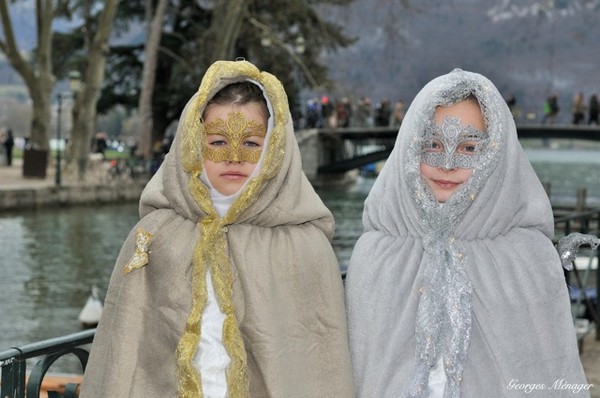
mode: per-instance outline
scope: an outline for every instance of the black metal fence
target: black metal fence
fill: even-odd
[[[574,212],[570,211],[562,213],[555,213],[555,218],[554,222],[557,239],[572,232],[578,232],[584,234],[590,234],[600,236],[600,208],[596,208],[594,209],[589,209],[581,211],[576,211]]]
[[[590,250],[587,269],[580,271],[575,265],[571,271],[565,271],[565,275],[566,281],[572,292],[576,292],[576,298],[572,296],[575,314],[580,309],[585,309],[584,317],[588,319],[595,324],[596,336],[596,340],[600,341],[600,317],[599,313],[600,303],[600,278],[597,273],[600,269],[600,252],[597,250]],[[600,236],[600,208],[594,208],[581,211],[559,212],[555,213],[555,240],[557,241],[563,236],[576,232],[598,236]],[[583,350],[583,338],[594,329],[586,326],[582,332],[578,331],[579,343],[579,348],[582,353]],[[596,269],[591,269],[595,259]],[[594,278],[590,278],[593,272]]]
[[[19,347],[14,347],[0,352],[0,366],[2,370],[0,384],[0,398],[38,398],[42,389],[42,383],[49,369],[58,359],[68,355],[75,355],[80,362],[82,374],[87,364],[89,352],[81,346],[92,343],[95,333],[95,329],[88,330]],[[48,391],[48,398],[74,398],[78,396],[78,383],[65,384],[64,391]],[[41,357],[27,377],[27,370],[26,359]]]

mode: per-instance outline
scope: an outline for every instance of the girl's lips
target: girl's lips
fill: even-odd
[[[434,183],[441,187],[442,188],[451,188],[455,187],[460,184],[459,182],[455,182],[446,180],[434,180]]]
[[[245,178],[246,176],[246,175],[240,172],[230,171],[231,172],[226,172],[221,174],[222,177],[232,179]]]

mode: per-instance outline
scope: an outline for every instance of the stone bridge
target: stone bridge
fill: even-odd
[[[346,182],[350,177],[347,172],[357,169],[368,164],[387,159],[393,147],[399,128],[385,127],[353,127],[351,128],[323,128],[297,131],[296,136],[301,152],[304,172],[312,183],[317,186],[325,184]],[[562,125],[524,125],[516,127],[520,139],[574,139],[600,141],[600,126]]]

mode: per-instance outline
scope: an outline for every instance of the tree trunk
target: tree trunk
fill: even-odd
[[[77,174],[80,181],[84,180],[92,138],[95,132],[96,106],[104,76],[106,59],[109,49],[108,43],[118,5],[120,0],[106,0],[98,22],[98,29],[95,35],[90,49],[83,87],[77,95],[75,105],[77,109],[75,113],[76,117],[73,126],[73,130],[71,134],[73,155],[71,159],[77,162]]]
[[[53,12],[50,2],[45,2],[41,0],[36,0],[37,52],[36,64],[23,58],[21,50],[17,46],[6,0],[0,0],[0,18],[4,35],[4,40],[0,39],[0,48],[4,53],[13,68],[23,79],[28,89],[32,102],[32,117],[30,135],[30,141],[33,148],[43,150],[49,150],[51,111],[51,94],[55,81],[52,70],[51,59],[52,26]]]
[[[138,150],[140,154],[144,159],[149,160],[152,158],[152,134],[153,128],[152,99],[154,90],[158,57],[158,51],[160,43],[162,31],[162,25],[168,4],[168,0],[159,0],[156,11],[153,17],[151,11],[147,20],[147,38],[145,46],[145,58],[143,74],[142,88],[139,101],[139,117]],[[147,8],[151,8],[151,2],[148,2]]]
[[[225,1],[221,0],[213,12],[214,19],[210,29],[215,38],[214,45],[211,56],[211,63],[217,60],[231,60],[236,55],[234,54],[235,44],[238,39],[243,20],[247,12],[247,8],[249,3],[245,0],[229,0]]]

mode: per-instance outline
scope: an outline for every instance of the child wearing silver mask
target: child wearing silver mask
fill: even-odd
[[[542,397],[589,396],[589,388],[579,358],[567,290],[558,253],[552,243],[553,213],[546,194],[519,144],[513,119],[502,97],[492,83],[481,75],[457,69],[428,83],[411,104],[399,132],[395,147],[367,198],[363,215],[364,232],[355,246],[348,269],[346,288],[351,350],[356,389],[358,397],[469,397],[537,396]]]

